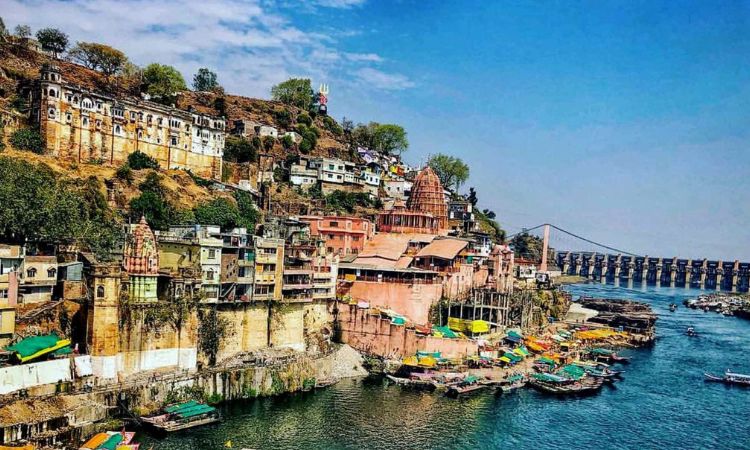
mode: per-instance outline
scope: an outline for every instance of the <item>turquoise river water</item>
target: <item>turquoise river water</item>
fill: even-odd
[[[722,372],[727,368],[750,374],[750,321],[686,309],[681,304],[683,299],[697,295],[702,291],[650,287],[630,289],[608,285],[586,284],[567,287],[576,297],[583,294],[603,297],[636,299],[650,302],[660,317],[657,326],[658,340],[653,348],[624,351],[632,358],[622,381],[594,396],[581,398],[551,398],[528,389],[503,396],[485,393],[457,400],[387,384],[377,378],[347,380],[319,391],[231,404],[223,408],[224,422],[170,436],[162,440],[143,437],[144,449],[220,449],[231,439],[234,448],[273,449],[502,449],[750,449],[750,389],[703,382],[703,371]],[[684,333],[687,326],[695,326],[701,337],[689,339]],[[681,305],[675,313],[669,313],[668,306],[672,301]]]

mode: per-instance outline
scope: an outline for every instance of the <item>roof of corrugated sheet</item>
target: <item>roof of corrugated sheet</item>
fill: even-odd
[[[468,242],[456,239],[436,239],[417,253],[417,257],[436,257],[446,259],[453,259],[457,256],[459,252],[467,246]]]

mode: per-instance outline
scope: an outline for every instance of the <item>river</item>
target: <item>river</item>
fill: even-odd
[[[702,291],[650,287],[633,289],[596,284],[584,284],[566,288],[576,297],[582,294],[603,297],[636,299],[650,302],[660,317],[657,326],[658,340],[653,348],[624,351],[633,358],[622,381],[594,396],[581,398],[549,398],[529,389],[503,396],[488,393],[457,400],[387,384],[377,378],[346,380],[325,390],[231,404],[224,407],[225,421],[221,424],[183,432],[158,441],[144,436],[145,449],[221,449],[229,439],[235,448],[274,449],[346,449],[355,448],[396,449],[568,449],[579,448],[635,449],[750,449],[750,389],[703,382],[703,371],[722,372],[727,368],[750,374],[750,321],[687,309],[681,305],[683,299],[696,296]],[[684,333],[687,326],[695,326],[701,337],[689,339]],[[668,312],[670,302],[681,304],[675,313]]]

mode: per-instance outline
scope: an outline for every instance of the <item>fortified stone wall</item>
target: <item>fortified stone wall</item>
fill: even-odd
[[[444,288],[441,283],[427,284],[415,284],[380,282],[354,281],[348,294],[354,299],[369,302],[371,306],[375,306],[392,309],[398,313],[406,316],[411,320],[420,324],[429,324],[429,312],[432,305],[440,300]]]

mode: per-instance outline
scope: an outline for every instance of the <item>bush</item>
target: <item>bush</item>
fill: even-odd
[[[299,124],[303,124],[309,126],[313,125],[312,124],[312,118],[306,113],[300,113],[297,118],[297,123]]]
[[[290,127],[292,123],[292,114],[286,109],[274,111],[274,117],[276,124],[282,128],[286,129]]]
[[[263,146],[264,150],[268,151],[272,150],[275,143],[275,138],[271,136],[264,136],[262,139]]]
[[[369,194],[363,193],[355,193],[337,190],[326,196],[326,205],[332,210],[338,211],[343,210],[352,214],[357,206],[372,208],[377,206],[378,202],[370,198]]]
[[[43,154],[44,150],[44,143],[42,137],[38,131],[33,129],[23,128],[24,129],[19,129],[13,132],[10,137],[10,144],[15,148],[19,150],[28,151],[38,154]]]
[[[158,161],[154,158],[140,151],[137,151],[128,155],[128,160],[127,162],[131,169],[135,170],[148,169],[159,169],[159,165]]]
[[[285,150],[289,150],[290,149],[294,146],[294,142],[291,136],[289,135],[285,135],[281,140],[282,146]]]
[[[218,198],[208,202],[201,203],[193,209],[195,220],[199,223],[209,225],[216,225],[220,226],[222,230],[228,230],[240,226],[242,219],[238,208],[231,200],[224,198]]]
[[[241,163],[253,162],[257,160],[257,153],[258,147],[254,144],[254,140],[252,141],[240,136],[227,136],[226,139],[223,160]]]
[[[254,230],[256,224],[260,218],[260,214],[256,207],[250,194],[244,191],[235,191],[233,195],[235,200],[236,200],[241,219],[240,226],[247,228],[249,230]]]
[[[119,167],[116,171],[115,176],[119,179],[125,181],[129,184],[133,182],[133,173],[131,167],[126,163]]]
[[[336,136],[340,136],[343,135],[343,129],[334,119],[329,116],[323,116],[323,123],[326,129]]]

